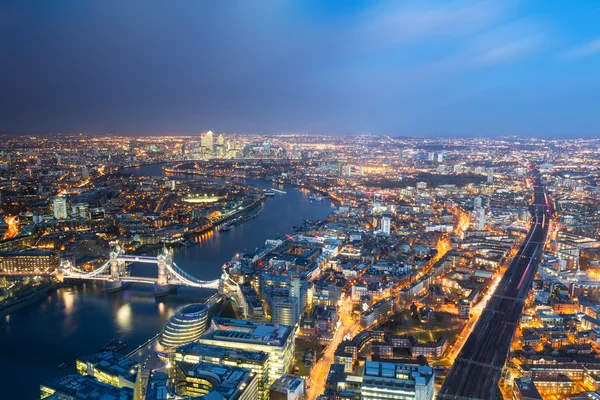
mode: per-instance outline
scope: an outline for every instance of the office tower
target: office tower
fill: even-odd
[[[345,167],[345,175],[349,177],[352,175],[352,166],[349,165]]]
[[[134,390],[138,371],[139,363],[123,355],[113,352],[104,352],[82,357],[76,359],[76,367],[79,374],[94,377],[99,381],[117,387],[128,387]]]
[[[198,364],[192,365],[185,363],[177,363],[174,367],[174,386],[176,394],[188,398],[197,398],[221,400],[256,400],[258,397],[258,383],[257,376],[251,371],[247,369],[234,366],[227,366],[206,362],[199,362]]]
[[[478,209],[482,207],[482,198],[480,196],[476,196],[474,199],[474,209]]]
[[[476,230],[481,231],[485,230],[485,209],[482,207],[480,207],[476,209]]]
[[[217,138],[217,145],[220,146],[224,146],[225,144],[225,139],[223,135],[221,133]]]
[[[434,161],[435,157],[435,153],[434,152],[430,152],[429,154],[428,152],[428,160],[430,161]]]
[[[359,166],[359,174],[360,176],[364,176],[364,166],[360,165],[362,166]]]
[[[493,169],[494,168],[489,168],[488,171],[487,178],[487,182],[488,184],[492,184],[494,180]]]
[[[437,162],[439,163],[443,162],[444,158],[444,157],[443,153],[438,153],[437,156]]]
[[[273,323],[291,326],[298,324],[300,318],[299,311],[299,297],[294,297],[272,296],[269,299],[269,307],[271,316],[271,320]]]
[[[53,198],[53,205],[54,217],[57,219],[64,219],[68,218],[67,209],[67,201],[66,197],[62,196],[57,196]]]
[[[172,366],[177,362],[187,363],[193,365],[203,361],[219,364],[226,366],[237,366],[251,371],[257,376],[258,384],[259,398],[264,399],[268,399],[269,377],[269,356],[267,353],[258,351],[247,351],[216,346],[203,344],[195,342],[174,349],[170,354],[170,359]]]
[[[224,318],[213,318],[211,322],[211,329],[199,339],[200,343],[236,349],[266,352],[269,356],[269,382],[272,383],[282,375],[288,372],[292,363],[294,355],[294,328],[289,326],[276,324]]]
[[[337,164],[337,174],[338,176],[342,176],[344,167],[344,162],[342,161],[338,161]]]
[[[305,384],[304,379],[291,375],[285,374],[274,382],[270,389],[270,400],[302,400],[304,397]]]
[[[192,342],[197,341],[206,330],[208,317],[208,308],[205,304],[196,303],[184,307],[171,317],[161,333],[160,344],[167,348],[177,347]]]
[[[208,131],[201,136],[201,146],[210,151],[214,151],[214,136],[212,131]]]
[[[423,366],[366,361],[364,368],[361,390],[361,400],[398,399],[432,400],[434,397],[434,369],[431,367]]]
[[[389,215],[384,215],[381,220],[381,229],[384,234],[389,235],[391,231],[391,219]]]

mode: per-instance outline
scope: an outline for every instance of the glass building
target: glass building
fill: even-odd
[[[198,303],[186,306],[181,309],[174,315],[170,319],[163,329],[160,339],[160,344],[166,348],[173,348],[197,341],[206,330],[208,317],[208,306]]]

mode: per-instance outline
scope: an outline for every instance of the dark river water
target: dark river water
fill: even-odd
[[[152,287],[136,284],[121,292],[106,293],[101,285],[85,283],[52,291],[35,303],[24,307],[0,319],[0,385],[2,389],[1,399],[39,399],[39,384],[48,379],[75,372],[74,363],[77,357],[96,352],[112,338],[122,338],[128,340],[127,353],[159,332],[170,316],[180,307],[188,303],[201,300],[212,292],[205,290],[181,288],[175,294],[158,300],[154,297]],[[208,280],[219,278],[221,272],[221,266],[237,253],[251,251],[263,245],[266,239],[273,238],[292,232],[292,227],[301,224],[305,219],[318,220],[325,219],[333,209],[329,201],[313,202],[308,199],[309,193],[293,186],[279,185],[257,180],[246,180],[238,182],[265,188],[275,187],[288,193],[276,195],[265,200],[259,216],[233,228],[227,232],[212,231],[195,238],[200,244],[190,247],[182,247],[174,249],[174,261],[184,270],[197,278]],[[162,175],[161,165],[148,165],[130,170],[134,174],[153,176]],[[57,365],[69,362],[69,367],[58,370]]]

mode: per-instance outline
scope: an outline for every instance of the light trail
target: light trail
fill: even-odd
[[[348,334],[353,337],[360,332],[361,328],[357,321],[352,318],[351,309],[351,303],[342,299],[343,305],[340,309],[340,318],[341,324],[338,328],[333,338],[324,351],[322,357],[315,363],[310,372],[310,385],[306,392],[306,400],[314,400],[324,392],[329,369],[334,360],[335,352],[338,346]]]

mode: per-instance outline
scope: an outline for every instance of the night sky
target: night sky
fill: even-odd
[[[545,0],[523,2],[508,0],[472,1],[327,1],[323,0],[155,1],[48,1],[0,0],[0,133],[75,132],[133,134],[196,133],[209,129],[221,133],[268,133],[301,132],[331,134],[369,133],[412,136],[475,136],[514,135],[551,137],[598,136],[600,127],[600,2]]]

